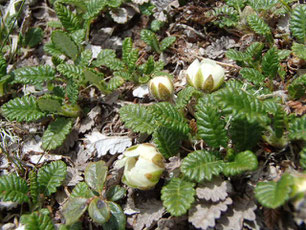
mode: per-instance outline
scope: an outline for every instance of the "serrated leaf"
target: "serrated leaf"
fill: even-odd
[[[297,43],[294,42],[291,48],[292,48],[293,53],[299,58],[306,60],[306,45],[301,44]]]
[[[264,49],[264,44],[261,42],[255,42],[253,43],[247,48],[245,52],[249,57],[253,57],[256,60],[261,58],[262,52],[263,47]]]
[[[153,142],[156,144],[159,151],[163,156],[167,159],[177,154],[181,144],[182,138],[182,137],[181,133],[177,132],[177,131],[167,127],[162,126],[158,128],[157,128],[153,134]]]
[[[192,98],[194,96],[198,96],[202,95],[202,93],[194,88],[195,87],[188,86],[187,87],[183,89],[177,94],[176,103],[176,108],[179,109],[184,109],[188,104]]]
[[[306,140],[306,115],[302,116],[303,117],[292,119],[294,120],[289,123],[289,139],[292,140]]]
[[[89,49],[85,49],[87,50],[82,51],[79,59],[79,66],[86,67],[88,67],[90,65],[93,55],[92,51]]]
[[[176,130],[186,136],[189,131],[189,127],[183,115],[177,111],[175,107],[171,104],[167,102],[160,102],[148,107],[148,110],[152,115],[155,120],[162,125],[173,129]]]
[[[108,172],[108,167],[106,166],[104,161],[100,161],[96,162],[93,162],[87,165],[87,166],[85,170],[85,180],[88,185],[93,189],[96,191],[101,193],[103,189],[105,180]]]
[[[243,151],[248,149],[252,149],[258,142],[261,138],[262,134],[262,129],[260,125],[256,122],[249,122],[248,120],[237,117],[237,118],[233,119],[231,123],[231,125],[229,129],[229,134],[233,142],[233,144],[238,151]]]
[[[111,7],[116,8],[120,6],[123,0],[108,0],[107,3],[107,5]]]
[[[14,82],[18,83],[29,84],[40,84],[54,79],[55,77],[55,73],[56,73],[54,69],[48,65],[43,66],[31,67],[26,67],[20,68],[14,71],[13,73],[15,78],[14,77]]]
[[[100,12],[101,11],[103,10],[106,5],[107,0],[91,0],[86,3],[87,9],[85,15],[82,17],[87,20],[91,20],[95,18]]]
[[[75,198],[70,198],[65,204],[63,207],[62,213],[65,219],[66,223],[66,225],[70,225],[78,221],[79,219],[83,214],[86,210],[88,206],[88,200],[87,198],[77,197],[73,197]]]
[[[19,122],[26,121],[28,122],[31,121],[37,120],[44,117],[45,113],[40,110],[37,103],[36,98],[31,96],[24,96],[24,97],[12,99],[1,107],[1,111],[3,116],[10,120],[15,120]]]
[[[68,34],[62,31],[53,31],[51,35],[51,38],[52,42],[57,49],[62,51],[62,53],[74,60],[76,59],[79,53],[78,48],[74,41],[72,39]]]
[[[97,67],[104,66],[105,66],[113,70],[122,70],[124,67],[124,63],[120,60],[116,58],[116,54],[114,50],[108,49],[105,49],[101,50],[97,57],[97,58],[93,63],[93,65]]]
[[[164,51],[169,47],[176,41],[176,37],[174,36],[170,36],[165,38],[160,42],[160,50],[163,51]]]
[[[124,64],[128,64],[129,62],[129,55],[133,48],[133,46],[132,39],[130,37],[126,37],[128,38],[125,38],[122,44],[122,60],[126,63]]]
[[[145,29],[142,29],[140,33],[141,39],[155,51],[158,53],[161,53],[160,47],[155,33],[149,30]]]
[[[69,78],[80,79],[84,78],[83,77],[83,68],[79,66],[77,66],[73,64],[59,64],[56,68],[61,74]]]
[[[66,89],[66,93],[70,103],[75,104],[76,104],[77,100],[78,100],[79,90],[79,86],[73,79],[69,79],[67,82]]]
[[[81,28],[81,23],[79,19],[76,14],[75,14],[65,6],[64,5],[57,2],[57,3],[54,4],[54,8],[58,18],[59,18],[62,24],[66,30],[71,32],[77,30]]]
[[[74,42],[78,45],[82,44],[83,43],[85,39],[86,33],[85,29],[81,29],[73,31],[70,35]]]
[[[122,187],[118,186],[120,185],[116,185],[114,186],[113,186],[107,190],[106,195],[107,200],[112,201],[116,201],[122,198],[126,195],[126,189]]]
[[[189,179],[193,181],[200,182],[204,180],[211,180],[214,175],[219,175],[220,172],[222,172],[224,163],[223,161],[216,157],[216,155],[205,150],[199,150],[188,154],[183,160],[181,166],[181,170],[184,175]]]
[[[97,88],[103,92],[104,92],[106,87],[103,80],[104,80],[103,75],[91,70],[92,69],[85,69],[84,72],[84,76],[85,80],[92,84],[94,84]]]
[[[110,213],[110,209],[105,201],[104,201],[99,198],[94,198],[90,203],[88,209],[89,216],[91,217],[93,221],[99,224],[103,224],[109,220],[111,215]]]
[[[229,162],[224,164],[223,173],[227,176],[234,176],[238,174],[240,174],[246,171],[252,171],[258,168],[258,161],[256,155],[252,152],[248,150],[247,151],[241,152],[235,155],[235,158],[233,162]]]
[[[299,161],[301,166],[305,171],[306,169],[306,147],[304,147],[299,154],[300,156],[300,161]]]
[[[306,15],[306,6],[305,4],[301,4],[296,7],[295,7],[291,15],[290,24],[290,29],[294,37],[295,36],[300,42],[305,43],[306,41],[306,21],[305,23]]]
[[[172,178],[170,182],[162,188],[161,193],[161,199],[163,202],[164,207],[166,207],[167,211],[173,216],[179,216],[185,214],[191,206],[194,201],[195,190],[194,188],[195,184],[190,182],[185,181],[179,178]]]
[[[55,113],[59,111],[61,107],[60,99],[59,101],[57,98],[53,98],[49,95],[46,95],[38,99],[38,101],[37,101],[39,109],[42,111],[50,113]]]
[[[37,180],[37,175],[36,171],[32,170],[33,171],[30,171],[29,176],[29,180],[30,182],[29,187],[31,198],[31,202],[32,200],[33,204],[37,204],[39,195],[39,186]]]
[[[257,121],[262,122],[267,122],[268,118],[265,109],[262,102],[254,95],[248,93],[241,89],[235,88],[230,86],[225,88],[218,91],[217,92],[215,97],[220,105],[223,107],[223,112],[228,113],[226,114],[231,114],[235,117],[239,115],[240,116],[245,116],[249,122]]]
[[[62,145],[68,134],[69,134],[72,127],[72,121],[69,119],[64,118],[60,117],[61,118],[58,118],[54,121],[50,123],[47,129],[44,133],[42,139],[42,148],[46,150],[52,150]]]
[[[119,205],[113,202],[108,202],[108,206],[110,207],[111,216],[108,222],[105,223],[101,226],[103,226],[103,230],[114,230],[112,229],[121,230],[125,230],[126,224],[126,218],[124,213]]]
[[[197,110],[195,115],[197,120],[197,124],[198,132],[199,135],[209,146],[217,148],[221,146],[222,146],[226,147],[228,139],[226,134],[225,125],[225,121],[221,119],[221,115],[218,110],[218,109],[214,104],[210,103],[209,102],[208,98],[201,98],[198,102],[197,106],[196,107]]]
[[[244,61],[249,58],[249,55],[240,51],[235,50],[233,49],[229,49],[226,53],[226,57],[233,60],[238,61]]]
[[[154,61],[154,57],[153,56],[149,56],[149,57],[146,63],[144,63],[142,67],[143,67],[142,70],[144,74],[151,74],[154,70],[155,65]]]
[[[288,87],[288,92],[291,98],[296,99],[300,98],[306,94],[306,74],[303,74],[305,75],[300,76],[293,81],[291,83]]]
[[[116,76],[112,77],[109,81],[107,85],[107,89],[111,91],[112,91],[118,88],[123,85],[125,81],[124,80],[122,77],[121,77]]]
[[[41,191],[47,196],[51,195],[51,194],[56,192],[57,188],[57,187],[61,186],[62,182],[65,180],[67,172],[67,168],[66,164],[62,161],[54,161],[44,166],[38,171],[37,178],[40,188]]]
[[[257,85],[261,85],[264,84],[265,76],[261,74],[258,70],[251,68],[242,68],[240,71],[240,73],[244,79],[245,79]]]
[[[39,44],[42,41],[43,37],[43,31],[42,29],[38,27],[39,28],[31,28],[26,32],[24,40],[24,45],[29,46],[27,47],[33,48]]]
[[[93,193],[85,182],[81,182],[77,184],[72,191],[71,195],[70,193],[70,198],[81,197],[86,198],[90,198],[94,196],[94,193]]]
[[[256,187],[255,190],[255,196],[259,203],[268,208],[270,208],[274,209],[284,204],[289,198],[290,193],[292,188],[291,187],[291,186],[293,182],[292,176],[288,174],[284,174],[278,182],[271,181],[267,182],[259,182]]]
[[[55,43],[50,42],[48,43],[46,43],[43,48],[44,49],[44,53],[45,52],[53,56],[53,57],[57,57],[58,58],[62,55],[62,51],[53,44]]]
[[[225,212],[228,208],[228,206],[232,204],[232,199],[229,197],[224,200],[225,201],[221,201],[218,203],[206,202],[206,201],[199,203],[190,210],[188,216],[188,221],[192,223],[196,228],[202,229],[206,229],[210,227],[214,227],[215,225],[215,221],[220,218],[222,212]]]
[[[279,68],[279,57],[277,51],[277,50],[274,46],[273,48],[269,49],[267,53],[263,56],[262,61],[262,68],[263,72],[265,75],[270,77],[270,79],[274,79],[276,75]]]
[[[45,214],[38,212],[32,212],[34,213],[23,215],[22,214],[21,218],[20,222],[24,225],[25,225],[24,229],[27,230],[55,230],[55,228],[49,215],[50,214]]]
[[[257,34],[264,35],[270,34],[271,32],[269,27],[259,16],[255,15],[251,15],[247,17],[247,21],[249,25]]]
[[[135,132],[146,133],[150,134],[153,133],[156,127],[155,121],[153,118],[152,114],[148,112],[146,108],[144,106],[136,105],[126,105],[121,108],[119,112],[120,114],[120,119],[124,122],[126,127],[131,129]]]
[[[30,201],[27,192],[28,194],[28,187],[26,181],[22,178],[18,176],[15,174],[12,174],[8,175],[4,175],[0,177],[0,199],[3,201],[9,201],[21,203]]]

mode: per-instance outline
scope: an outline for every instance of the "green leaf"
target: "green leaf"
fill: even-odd
[[[158,53],[161,53],[160,47],[155,33],[149,30],[145,29],[142,29],[140,33],[141,39],[155,51]]]
[[[155,68],[154,57],[150,55],[147,61],[147,62],[142,65],[142,72],[145,74],[151,74],[154,70]]]
[[[88,185],[93,189],[96,191],[101,193],[103,189],[105,180],[108,172],[108,167],[106,166],[104,161],[100,161],[96,162],[93,162],[87,165],[87,166],[85,170],[85,180]]]
[[[21,203],[30,201],[27,192],[28,194],[28,187],[26,181],[22,178],[18,176],[15,174],[12,174],[8,175],[4,175],[0,177],[0,199],[3,201],[9,201]]]
[[[69,134],[72,127],[72,123],[71,119],[61,118],[62,117],[58,118],[54,121],[50,123],[47,129],[44,133],[42,139],[42,148],[46,150],[52,150],[62,145],[68,134]]]
[[[24,226],[25,224],[25,230],[55,230],[55,228],[49,215],[50,214],[45,214],[38,212],[32,212],[34,213],[23,215],[21,217],[20,221]]]
[[[145,107],[140,105],[133,104],[131,105],[127,105],[122,107],[119,112],[120,114],[120,119],[124,122],[126,127],[131,129],[135,132],[145,133],[149,134],[153,133],[156,127],[155,121],[151,113],[149,113]]]
[[[84,16],[84,19],[89,20],[89,21],[93,19],[103,10],[106,5],[107,1],[105,0],[89,0],[86,5],[87,6],[87,10]]]
[[[74,60],[76,59],[79,53],[77,45],[75,43],[70,36],[66,33],[62,31],[53,31],[51,35],[52,44],[53,43],[55,48],[61,51],[67,56]]]
[[[216,156],[214,153],[211,153],[205,150],[199,150],[188,154],[187,157],[184,158],[182,162],[181,169],[182,173],[189,179],[193,181],[200,182],[204,180],[208,180],[210,181],[214,175],[219,175],[223,168],[224,162],[218,158]]]
[[[177,94],[176,103],[176,108],[181,110],[185,108],[192,99],[193,96],[198,96],[202,95],[202,93],[194,88],[195,87],[188,86],[187,87],[183,89]]]
[[[160,46],[160,50],[163,51],[164,51],[169,47],[176,41],[176,37],[174,36],[170,36],[165,38],[161,41]]]
[[[107,88],[108,90],[112,91],[118,88],[123,85],[125,81],[124,80],[122,77],[115,76],[111,78],[108,83]]]
[[[6,60],[1,54],[0,57],[0,81],[2,77],[3,76],[7,74],[7,65]]]
[[[289,199],[290,193],[292,189],[291,187],[293,182],[292,176],[288,174],[283,174],[281,178],[278,182],[271,181],[267,182],[259,182],[256,187],[255,190],[255,196],[259,203],[265,207],[274,209],[281,206],[282,205]]]
[[[87,198],[79,197],[75,197],[73,198],[69,198],[69,199],[65,204],[63,207],[62,213],[65,219],[66,223],[66,225],[70,225],[73,224],[79,220],[79,219],[83,214],[86,210],[88,206],[88,200]]]
[[[39,196],[39,186],[37,180],[37,175],[36,171],[32,170],[31,172],[30,170],[29,176],[30,186],[29,184],[30,189],[31,201],[34,203],[32,204],[37,204]]]
[[[150,27],[152,31],[157,32],[160,30],[161,30],[161,29],[164,24],[164,22],[162,21],[156,20],[156,19],[152,21]]]
[[[66,64],[60,64],[56,67],[57,71],[58,71],[63,75],[69,78],[80,79],[84,78],[83,77],[83,68],[79,66],[77,66],[73,64],[68,64],[64,63]]]
[[[208,97],[204,97],[199,100],[197,105],[196,108],[197,110],[195,116],[197,120],[197,124],[198,132],[199,136],[210,146],[216,148],[220,147],[221,146],[226,147],[227,145],[228,139],[226,134],[225,125],[225,121],[221,119],[221,115],[218,110],[218,109],[211,101],[211,104]]]
[[[46,112],[51,113],[55,113],[59,111],[61,107],[61,103],[59,99],[51,96],[52,95],[44,95],[44,96],[38,99],[38,106],[40,110]]]
[[[235,158],[233,162],[229,162],[224,164],[223,173],[227,176],[234,176],[242,173],[246,171],[252,171],[257,169],[258,165],[258,161],[256,155],[252,152],[248,150],[247,151],[241,152],[235,155]]]
[[[93,193],[85,182],[81,182],[77,184],[72,191],[71,195],[70,193],[70,198],[81,197],[86,198],[90,198],[94,196],[94,193]]]
[[[104,91],[106,87],[104,86],[103,75],[91,70],[92,69],[85,69],[84,72],[84,76],[86,81],[90,82],[90,83],[95,85],[97,88],[103,92]]]
[[[126,189],[122,187],[118,186],[120,185],[117,185],[113,186],[107,190],[106,195],[107,200],[111,201],[115,201],[119,200],[125,196],[126,194]]]
[[[217,25],[221,28],[226,27],[234,27],[238,25],[239,19],[239,13],[232,7],[226,6],[228,5],[224,5],[220,7],[216,7],[211,11],[211,15],[215,17],[216,19],[212,22]]]
[[[306,91],[306,74],[300,76],[291,82],[289,86],[288,87],[288,92],[291,98],[294,99],[298,99],[304,96]]]
[[[268,76],[271,78],[269,79],[274,79],[276,75],[279,68],[279,58],[277,50],[275,47],[273,47],[263,56],[262,63],[262,68],[264,75]]]
[[[31,121],[37,120],[44,117],[45,113],[40,110],[37,103],[36,98],[31,96],[24,96],[24,97],[12,99],[1,107],[1,111],[3,116],[10,120],[15,120],[19,122],[26,121],[28,122]]]
[[[296,7],[295,7],[291,15],[290,24],[290,29],[292,33],[293,36],[297,38],[300,42],[305,43],[306,41],[306,6],[305,4],[301,4]]]
[[[264,44],[261,42],[255,42],[253,43],[247,48],[245,52],[249,57],[253,57],[256,60],[260,59],[262,54],[262,49],[264,48]]]
[[[251,68],[242,68],[240,71],[240,73],[244,79],[245,79],[255,84],[256,85],[260,85],[264,84],[265,76],[261,74],[258,70]]]
[[[185,181],[179,178],[172,178],[170,182],[162,188],[161,193],[161,200],[163,201],[163,205],[172,216],[180,216],[186,213],[191,206],[195,199],[194,197],[195,193],[195,189],[194,188],[195,184],[190,182]]]
[[[38,171],[37,178],[40,188],[41,191],[47,196],[51,195],[51,194],[56,192],[57,188],[57,187],[61,186],[62,182],[65,180],[67,172],[67,168],[66,164],[62,161],[54,161],[44,166]]]
[[[235,50],[233,49],[229,49],[226,53],[226,57],[233,60],[238,61],[244,61],[249,58],[249,55],[240,51]]]
[[[291,53],[291,51],[289,50],[284,49],[280,50],[277,50],[279,60],[283,60],[287,58],[288,58],[288,57]]]
[[[249,122],[248,120],[238,117],[234,119],[233,119],[231,123],[231,125],[229,129],[229,134],[233,142],[233,144],[238,151],[243,151],[248,149],[252,149],[258,142],[261,138],[262,134],[262,129],[260,125],[256,121],[252,122]]]
[[[153,118],[160,124],[166,127],[173,128],[171,129],[176,130],[186,136],[189,131],[189,126],[186,120],[182,114],[178,112],[174,106],[168,102],[160,102],[148,107],[148,111],[152,114]]]
[[[289,139],[292,140],[306,140],[306,115],[302,116],[303,117],[292,119],[294,120],[289,123]]]
[[[294,42],[291,48],[292,48],[293,53],[299,58],[306,60],[306,45],[301,44],[297,43]]]
[[[48,43],[46,43],[43,48],[44,49],[44,53],[45,52],[53,56],[53,57],[57,57],[58,58],[62,55],[62,51],[53,44],[55,43],[50,42]]]
[[[69,9],[65,6],[64,5],[57,2],[54,6],[57,16],[60,20],[65,29],[70,32],[77,30],[81,28],[81,23],[79,19],[76,14],[75,14]]]
[[[36,46],[42,41],[43,37],[43,30],[40,28],[30,28],[26,33],[24,39],[24,45],[30,47],[30,48],[34,48]]]
[[[92,52],[90,49],[85,49],[87,50],[82,51],[80,57],[78,65],[84,67],[88,67],[90,65],[92,58],[93,53]]]
[[[132,39],[130,37],[126,37],[128,38],[125,38],[122,44],[122,59],[126,65],[127,64],[130,62],[129,57],[131,52],[133,48],[133,46]]]
[[[69,100],[72,104],[76,104],[77,100],[78,100],[79,90],[79,85],[74,81],[72,80],[74,79],[69,79],[67,82],[66,89],[66,93]]]
[[[111,216],[108,222],[105,223],[101,226],[103,226],[103,230],[115,230],[113,229],[120,230],[125,230],[126,228],[126,218],[124,213],[119,205],[113,202],[108,202],[108,205],[110,209],[111,215]]]
[[[124,67],[124,63],[120,60],[116,58],[116,55],[114,50],[108,49],[103,49],[105,50],[101,50],[97,57],[97,58],[93,63],[94,66],[96,67],[105,66],[111,69],[112,70],[122,70]]]
[[[287,125],[287,117],[285,112],[283,108],[282,108],[278,103],[276,107],[277,109],[277,110],[272,119],[272,126],[274,131],[277,138],[281,138],[282,137],[284,132]]]
[[[262,122],[267,122],[268,118],[265,109],[262,102],[254,95],[248,93],[241,89],[238,89],[230,86],[216,92],[216,97],[218,101],[218,104],[222,105],[223,109],[222,111],[228,114],[232,114],[234,117],[238,116],[245,116],[249,122],[257,121]]]
[[[247,17],[247,21],[249,25],[252,29],[253,30],[258,34],[262,35],[266,35],[271,34],[270,28],[269,27],[259,16],[255,15],[251,15]]]
[[[20,68],[16,70],[13,72],[15,77],[15,78],[14,82],[18,83],[29,84],[40,84],[54,79],[55,77],[55,73],[56,73],[54,69],[48,65],[43,66],[31,67],[26,67]]]
[[[99,198],[94,198],[90,203],[88,209],[89,216],[91,217],[93,221],[99,224],[102,224],[106,222],[110,219],[110,209],[105,201],[104,201]]]
[[[120,6],[123,0],[108,0],[107,3],[107,5],[111,7],[116,8]]]
[[[300,161],[299,161],[301,166],[305,171],[306,169],[306,147],[304,147],[299,154],[300,156]]]
[[[86,33],[85,29],[78,29],[80,30],[73,31],[70,35],[73,40],[76,44],[80,46],[85,40]]]
[[[159,151],[163,156],[167,159],[177,154],[181,145],[182,137],[181,133],[174,130],[170,128],[161,126],[162,127],[157,128],[153,134],[153,142],[156,144]]]

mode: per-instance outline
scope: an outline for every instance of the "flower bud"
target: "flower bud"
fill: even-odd
[[[188,68],[186,72],[187,74],[187,83],[197,89],[203,90],[205,92],[211,92],[219,88],[223,82],[225,73],[224,69],[214,61],[210,59],[204,59],[201,63],[196,59]]]
[[[159,180],[161,175],[164,170],[164,158],[156,149],[152,144],[140,144],[129,148],[123,153],[124,157],[120,160],[116,162],[115,168],[120,168],[124,166],[124,174],[122,179],[123,183],[124,183],[131,187],[140,189],[145,190],[153,188]]]
[[[168,76],[158,76],[156,77],[155,77],[149,81],[148,86],[151,94],[156,100],[161,101],[167,101],[171,99],[173,97],[174,89],[172,81]]]

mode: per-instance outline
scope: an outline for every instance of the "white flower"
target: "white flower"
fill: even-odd
[[[161,175],[164,170],[164,158],[156,149],[152,144],[144,143],[146,144],[140,144],[129,148],[123,153],[124,157],[120,160],[116,162],[115,168],[120,168],[124,166],[124,173],[122,181],[126,184],[131,187],[136,188],[143,190],[152,189],[159,180]]]
[[[188,68],[186,72],[187,74],[187,80],[190,85],[197,89],[203,90],[203,91],[207,92],[211,92],[219,88],[224,81],[224,77],[225,73],[224,69],[214,61],[210,59],[203,59],[201,63],[196,59]]]
[[[149,81],[148,86],[151,94],[156,100],[161,101],[167,101],[171,99],[173,97],[174,89],[172,81],[168,76],[158,76],[156,77],[155,77]]]

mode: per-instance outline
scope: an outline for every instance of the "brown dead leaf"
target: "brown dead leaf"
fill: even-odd
[[[306,100],[304,101],[303,102],[303,103],[299,101],[288,101],[287,105],[293,110],[296,115],[300,115],[300,116],[306,113],[306,107],[305,102],[306,104]]]

